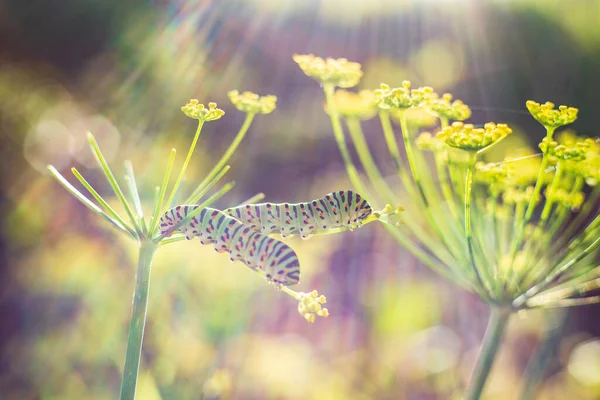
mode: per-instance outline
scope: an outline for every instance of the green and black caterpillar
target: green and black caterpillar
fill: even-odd
[[[216,209],[205,208],[176,230],[184,233],[188,241],[197,235],[202,244],[214,243],[215,251],[220,252],[229,251],[231,261],[240,260],[253,269],[257,269],[263,272],[269,281],[286,286],[297,284],[300,278],[300,268],[297,256],[291,248],[284,243],[253,230],[239,221]],[[198,207],[193,205],[185,205],[172,208],[161,217],[159,233],[167,237],[172,234],[174,226]]]
[[[303,203],[290,204],[286,203],[280,204],[265,203],[240,206],[223,210],[226,214],[230,215],[251,228],[264,234],[279,233],[283,238],[298,233],[303,240],[309,238],[314,231],[327,230],[339,228],[351,228],[361,226],[364,220],[374,213],[369,203],[358,194],[349,190],[330,193],[321,198]]]
[[[198,235],[202,244],[214,243],[216,251],[221,252],[229,251],[231,261],[241,260],[251,268],[261,270],[270,281],[287,286],[299,283],[300,274],[299,263],[295,252],[283,242],[266,236],[272,233],[279,233],[283,238],[298,233],[305,240],[315,231],[329,231],[339,229],[353,229],[372,219],[373,211],[368,202],[355,192],[347,190],[331,193],[319,199],[304,203],[288,204],[278,204],[266,203],[241,206],[227,209],[223,212],[215,209],[206,208],[177,229],[189,240]],[[168,210],[160,220],[160,235],[169,236],[173,233],[173,227],[196,209],[197,205],[181,205]]]

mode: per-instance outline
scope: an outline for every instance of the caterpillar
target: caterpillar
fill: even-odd
[[[229,252],[231,262],[240,260],[251,268],[261,270],[268,280],[276,284],[287,286],[298,284],[300,277],[300,267],[296,253],[286,244],[256,231],[221,211],[210,208],[205,208],[176,230],[185,234],[186,239],[190,240],[197,235],[203,245],[214,243],[214,247],[217,252]],[[172,235],[174,225],[183,219],[198,207],[194,205],[184,205],[175,207],[169,210],[161,217],[159,232],[166,237]]]
[[[373,211],[369,203],[358,194],[349,190],[328,193],[322,198],[303,203],[291,204],[286,203],[280,204],[265,203],[241,206],[225,209],[225,213],[235,218],[252,229],[267,235],[271,233],[278,233],[285,237],[298,233],[304,239],[309,238],[314,230],[328,230],[341,227],[347,227],[351,228],[362,225],[362,221],[371,215]]]

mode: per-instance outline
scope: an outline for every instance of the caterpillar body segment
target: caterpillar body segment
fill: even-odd
[[[362,198],[359,194],[349,190],[330,193],[321,198],[304,203],[291,204],[287,203],[279,204],[265,203],[235,207],[224,210],[225,213],[237,219],[252,229],[259,231],[264,234],[279,233],[284,238],[298,233],[303,239],[307,239],[315,231],[329,230],[346,227],[350,229],[362,225],[363,221],[373,214],[373,210],[367,201]]]
[[[298,284],[300,277],[300,268],[297,256],[289,246],[278,240],[271,238],[244,224],[237,219],[218,210],[210,208],[205,208],[183,225],[176,230],[182,232],[188,240],[198,236],[202,244],[213,244],[216,252],[229,252],[231,262],[240,260],[251,268],[261,270],[268,280],[276,284],[287,286]],[[160,234],[168,238],[173,232],[173,227],[199,206],[193,205],[175,206],[166,212],[160,219]]]

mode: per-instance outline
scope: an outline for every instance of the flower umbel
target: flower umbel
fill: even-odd
[[[299,292],[296,297],[299,302],[298,307],[298,311],[309,323],[314,323],[316,316],[318,316],[326,318],[329,314],[327,308],[322,308],[322,305],[326,303],[326,298],[323,294],[319,296],[318,291],[314,290],[308,293]]]
[[[324,85],[331,85],[342,88],[349,88],[355,86],[360,80],[363,74],[359,63],[349,61],[344,58],[335,59],[331,58],[324,59],[320,57],[317,57],[312,54],[304,55],[294,54],[293,59],[299,66],[306,75],[320,82]]]
[[[259,114],[268,114],[275,110],[276,106],[277,97],[273,95],[261,96],[257,94],[247,91],[240,94],[238,90],[233,90],[228,92],[228,96],[232,103],[238,110],[246,113]]]
[[[379,88],[375,90],[376,103],[379,108],[383,110],[396,109],[405,109],[426,104],[433,95],[435,91],[430,87],[422,87],[415,89],[410,89],[411,85],[411,81],[403,81],[401,87],[395,88],[391,88],[389,85],[382,83]]]
[[[366,120],[372,118],[377,114],[377,110],[375,106],[375,100],[373,92],[365,90],[355,93],[341,89],[335,91],[333,98],[333,105],[340,116],[348,118],[358,118],[362,120]],[[325,111],[329,113],[327,102],[325,105]]]
[[[553,103],[549,102],[542,104],[530,100],[526,102],[526,106],[532,116],[546,128],[555,128],[573,123],[577,119],[578,109],[573,107],[562,105],[557,109],[553,108],[556,106]]]
[[[496,143],[512,133],[512,129],[505,124],[497,124],[490,122],[484,125],[484,128],[476,128],[471,124],[465,124],[461,122],[455,122],[450,126],[445,128],[437,134],[437,137],[450,146],[464,150],[473,151],[480,151]]]
[[[191,118],[204,122],[216,120],[220,118],[224,115],[224,111],[218,108],[216,103],[208,103],[208,109],[196,99],[191,99],[186,105],[181,108],[185,115]]]
[[[471,109],[460,100],[453,100],[453,96],[449,93],[444,93],[441,98],[437,93],[432,93],[426,105],[429,110],[439,117],[447,120],[462,121],[471,117]]]
[[[509,125],[489,123],[480,128],[458,121],[447,127],[447,120],[468,118],[471,110],[461,102],[452,102],[452,96],[444,95],[441,99],[428,87],[411,90],[407,80],[399,89],[383,84],[375,92],[381,124],[390,155],[403,186],[412,201],[404,226],[385,226],[401,244],[423,263],[464,289],[476,294],[489,305],[492,311],[479,359],[464,399],[473,400],[480,398],[511,313],[532,307],[560,307],[600,302],[600,266],[591,258],[600,252],[600,216],[594,215],[592,221],[584,225],[595,204],[582,196],[583,184],[594,185],[591,198],[600,199],[600,157],[591,142],[555,143],[552,138],[556,127],[575,122],[577,109],[565,106],[554,109],[554,105],[528,102],[527,107],[535,118],[545,126],[548,139],[542,143],[543,154],[516,155],[499,163],[477,164],[477,157],[513,132]],[[371,185],[375,190],[374,202],[378,194],[389,203],[398,202],[397,192],[392,191],[375,165],[358,120],[347,126],[368,180],[361,176],[350,154],[338,115],[330,113],[333,130],[351,182],[365,194]],[[435,138],[425,132],[415,141],[406,118],[405,110],[421,106],[427,108],[439,118],[442,128]],[[398,111],[408,168],[402,161],[396,134],[390,120],[390,111]],[[416,155],[419,150],[432,150],[433,163],[422,161],[428,154]],[[324,87],[329,108],[334,104],[332,93]],[[481,183],[488,186],[485,192],[478,190]],[[579,208],[579,214],[572,219],[570,213]],[[436,166],[432,172],[426,168],[430,165]]]

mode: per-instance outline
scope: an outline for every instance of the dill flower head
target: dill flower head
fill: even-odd
[[[448,146],[470,151],[480,151],[504,138],[513,131],[505,124],[497,124],[490,122],[485,124],[483,128],[476,128],[471,124],[465,124],[461,122],[455,122],[450,126],[446,127],[437,134],[437,137],[445,142]]]
[[[579,171],[581,175],[589,186],[596,186],[600,180],[600,157],[596,154],[588,155],[588,156],[580,165]]]
[[[191,99],[186,105],[181,108],[185,115],[191,118],[204,122],[216,120],[220,118],[224,115],[224,111],[218,108],[215,102],[208,103],[208,109],[196,99]]]
[[[299,302],[298,307],[298,311],[308,322],[313,323],[315,320],[316,316],[326,317],[330,314],[326,308],[322,308],[322,304],[326,304],[326,298],[323,294],[319,296],[318,291],[314,290],[308,293],[300,292],[296,294]]]
[[[338,90],[334,93],[333,100],[333,105],[336,111],[343,117],[353,117],[365,120],[369,119],[375,116],[377,112],[374,95],[372,91],[364,90],[357,93],[344,90]],[[325,111],[329,113],[328,107],[326,102],[325,107]]]
[[[293,59],[307,76],[311,77],[325,85],[331,85],[342,88],[349,88],[355,86],[360,80],[363,74],[359,63],[349,61],[344,58],[335,59],[331,58],[324,59],[320,57],[317,57],[312,54],[304,55],[294,54]]]
[[[415,89],[410,89],[411,83],[410,81],[403,81],[401,87],[396,88],[392,88],[388,85],[384,83],[380,84],[380,88],[375,90],[376,103],[379,108],[384,110],[395,109],[406,109],[423,105],[430,99],[434,92],[431,87],[422,87]]]
[[[544,194],[546,198],[551,200],[555,203],[559,204],[566,208],[570,209],[573,211],[578,211],[583,203],[585,199],[585,194],[581,191],[573,191],[567,188],[560,187],[553,190],[549,190],[551,189],[547,187]]]
[[[504,188],[505,189],[513,183],[514,168],[511,164],[505,163],[491,163],[477,162],[475,166],[476,170],[475,178],[478,182],[486,184],[492,197],[496,198]]]
[[[450,93],[444,93],[441,98],[437,93],[432,93],[427,103],[427,108],[436,116],[450,120],[457,121],[463,121],[469,118],[472,114],[470,108],[460,100],[456,100],[452,101],[453,97]]]
[[[556,141],[547,137],[545,137],[539,145],[540,149],[545,153],[559,160],[568,161],[582,161],[586,159],[586,155],[594,141],[591,139],[587,139],[579,141],[569,141],[564,144],[560,144]]]
[[[444,149],[445,143],[436,136],[434,136],[429,132],[423,132],[416,138],[415,143],[418,148],[422,150],[437,152]]]
[[[258,114],[256,113],[264,114],[268,114],[275,110],[276,106],[277,97],[273,95],[261,96],[257,94],[247,91],[240,94],[238,90],[233,90],[228,92],[228,96],[233,105],[240,111],[247,113]]]
[[[547,128],[555,128],[573,123],[577,119],[578,109],[573,107],[562,105],[557,109],[554,109],[555,105],[549,101],[543,104],[530,100],[526,102],[526,106],[533,117],[544,126]]]
[[[534,193],[534,186],[528,186],[524,188],[518,187],[509,187],[503,192],[502,196],[504,203],[508,204],[525,203],[531,201]],[[539,196],[536,197],[536,202],[539,201]]]

